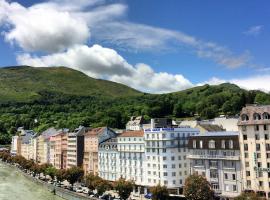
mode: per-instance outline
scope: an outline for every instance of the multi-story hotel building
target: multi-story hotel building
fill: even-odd
[[[190,137],[188,146],[191,151],[187,158],[190,160],[190,170],[191,174],[197,174],[205,176],[210,183],[216,195],[223,199],[232,199],[240,194],[242,190],[242,182],[240,154],[239,139],[238,140],[239,132],[209,132],[207,133],[201,134]]]
[[[187,160],[187,156],[189,151],[187,147],[188,143],[188,137],[190,136],[199,134],[199,130],[197,129],[186,127],[179,127],[177,128],[153,128],[144,130],[145,150],[145,168],[144,168],[146,172],[145,177],[145,185],[150,186],[154,186],[158,184],[164,185],[169,189],[170,193],[179,194],[183,188],[185,179],[189,174],[189,161]]]
[[[55,168],[60,169],[66,169],[67,167],[67,147],[68,133],[68,129],[62,129],[58,131],[57,132],[57,133],[50,136],[49,140],[50,144],[49,142],[50,149],[49,147],[49,162],[47,163],[51,163]]]
[[[67,168],[70,168],[74,166],[83,166],[83,162],[84,146],[84,134],[86,130],[86,128],[82,126],[81,126],[74,130],[76,131],[69,133],[68,132],[67,143]]]
[[[144,185],[145,177],[144,172],[145,172],[144,168],[143,163],[145,159],[145,150],[144,145],[145,147],[144,138],[144,132],[145,131],[142,130],[138,131],[127,131],[117,136],[117,147],[119,155],[118,165],[118,173],[117,178],[123,177],[124,178],[128,180],[133,180],[137,186],[138,185],[142,186]]]
[[[116,136],[116,133],[111,129],[107,127],[102,127],[98,128],[95,128],[87,131],[84,135],[84,154],[83,167],[86,175],[88,173],[93,173],[97,175],[99,172],[99,161],[98,163],[99,157],[99,153],[98,155],[99,149],[99,144],[100,144],[107,140]]]
[[[27,130],[23,132],[22,131],[23,135],[20,136],[21,150],[21,155],[25,158],[29,160],[33,158],[33,147],[31,143],[32,139],[35,135],[35,132],[31,130]]]
[[[268,198],[270,197],[270,134],[269,130],[270,126],[270,106],[254,105],[248,105],[242,109],[238,123],[240,135],[240,145],[242,160],[243,181],[244,189],[247,190],[252,190],[265,197]]]

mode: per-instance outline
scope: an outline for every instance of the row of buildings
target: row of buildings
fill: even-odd
[[[270,196],[270,134],[269,130],[270,120],[270,106],[248,105],[241,112],[239,118],[228,118],[223,117],[208,121],[186,121],[176,122],[169,119],[152,119],[149,124],[141,117],[134,117],[127,123],[126,130],[114,130],[107,127],[95,128],[80,127],[72,132],[66,129],[57,130],[52,127],[40,134],[36,134],[32,131],[27,131],[20,129],[20,135],[13,137],[11,153],[21,155],[28,159],[32,159],[39,163],[50,163],[58,169],[81,165],[86,173],[94,173],[107,180],[114,181],[122,177],[135,182],[137,192],[147,193],[149,187],[159,184],[167,186],[171,194],[181,194],[187,176],[191,174],[199,174],[205,176],[210,183],[216,195],[224,199],[231,199],[245,191],[254,191],[265,197]]]

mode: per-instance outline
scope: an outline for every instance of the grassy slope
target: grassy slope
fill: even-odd
[[[44,91],[48,91],[52,92],[83,96],[97,95],[115,97],[136,96],[141,94],[140,92],[121,84],[116,83],[108,81],[91,78],[84,74],[78,71],[68,68],[63,67],[41,68],[36,68],[24,66],[19,67],[9,67],[0,69],[0,101],[4,102],[7,101],[28,101],[34,99],[39,98],[39,92]]]

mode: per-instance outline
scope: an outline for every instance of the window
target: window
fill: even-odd
[[[163,149],[162,152],[165,153],[166,153],[166,149]]]
[[[167,185],[168,183],[169,182],[165,180],[164,183],[164,185]]]
[[[224,173],[224,179],[227,180],[228,180],[228,174],[226,173]]]
[[[261,181],[259,181],[259,186],[262,187],[263,186],[263,182]]]
[[[193,140],[193,148],[196,148],[196,140]]]
[[[264,112],[262,116],[263,118],[264,119],[270,119],[270,114],[266,112],[265,113]]]
[[[215,148],[215,141],[214,140],[210,140],[209,143],[209,148],[213,148],[211,149]]]
[[[246,131],[246,126],[242,126],[242,131]]]
[[[251,181],[249,180],[247,180],[247,186],[250,187],[251,185]]]
[[[222,140],[221,144],[221,148],[225,149],[226,148],[225,141],[226,140]]]
[[[255,125],[254,128],[255,131],[259,131],[259,125]]]
[[[235,185],[233,185],[233,191],[236,192],[237,190],[237,186]]]
[[[229,143],[229,148],[232,149],[233,149],[233,140],[230,140]]]
[[[163,160],[164,161],[167,159],[164,155]]]
[[[261,153],[257,153],[257,158],[261,158]]]
[[[172,164],[172,169],[176,168],[175,167],[175,164]]]
[[[255,120],[260,120],[261,119],[261,115],[257,113],[254,113],[253,118]]]
[[[163,168],[167,168],[167,164],[166,166],[164,163]]]
[[[236,174],[232,174],[232,180],[236,180]]]
[[[168,175],[167,172],[164,172],[163,175],[166,176]]]
[[[249,162],[245,162],[245,167],[249,167]]]
[[[173,157],[172,155],[171,160],[174,161],[175,159],[174,155]]]
[[[225,191],[230,191],[230,189],[229,185],[225,184]]]
[[[176,172],[172,172],[172,176],[176,176]]]
[[[241,116],[241,120],[244,121],[248,121],[249,119],[248,115],[246,114],[242,114]]]
[[[202,150],[203,146],[203,141],[201,139],[200,143],[200,147]]]
[[[268,125],[264,124],[264,129],[265,131],[268,130]]]
[[[246,171],[246,176],[250,176],[250,171]]]
[[[260,138],[258,134],[255,134],[255,140],[259,140]]]
[[[244,144],[244,150],[247,151],[248,151],[248,144]]]
[[[247,140],[247,135],[243,135],[243,139],[246,140]]]
[[[256,151],[260,151],[260,144],[256,144]]]
[[[265,140],[269,140],[269,135],[267,134],[265,134]]]

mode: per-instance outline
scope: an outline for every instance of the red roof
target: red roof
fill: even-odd
[[[117,137],[143,137],[144,135],[144,131],[142,130],[138,131],[128,131],[124,132]]]

